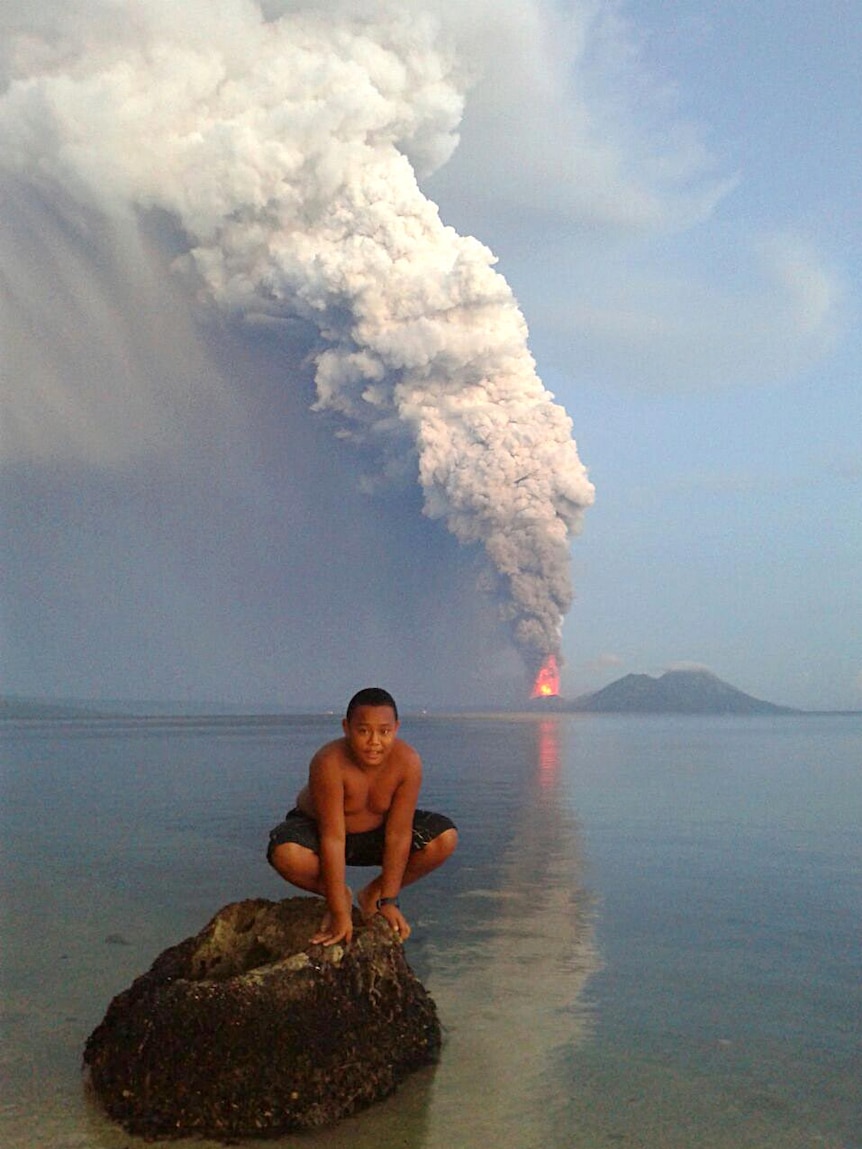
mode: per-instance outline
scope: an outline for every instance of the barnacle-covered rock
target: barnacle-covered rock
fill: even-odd
[[[320,899],[299,897],[276,902],[258,898],[226,905],[199,934],[160,954],[151,968],[111,1002],[105,1017],[86,1042],[84,1058],[90,1085],[109,1116],[133,1133],[151,1137],[201,1136],[217,1139],[272,1135],[330,1124],[388,1095],[412,1071],[437,1059],[442,1037],[434,1003],[407,963],[402,946],[381,917],[364,926],[358,921],[349,947],[310,945],[324,910]]]

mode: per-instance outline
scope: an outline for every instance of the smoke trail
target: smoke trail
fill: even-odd
[[[376,6],[373,18],[293,9],[270,20],[249,0],[177,5],[171,0],[129,0],[121,5],[103,3],[63,34],[19,36],[7,48],[9,83],[0,103],[0,153],[9,172],[117,217],[153,210],[167,212],[180,224],[189,250],[176,266],[198,287],[203,302],[246,320],[271,325],[300,320],[315,326],[317,408],[337,418],[339,432],[373,455],[379,479],[417,470],[427,516],[440,519],[462,543],[480,543],[489,559],[496,591],[519,648],[531,667],[559,647],[561,623],[572,599],[568,545],[594,492],[576,452],[570,418],[541,384],[527,345],[527,326],[492,254],[479,242],[444,225],[416,181],[449,158],[464,102],[458,72],[429,19]]]

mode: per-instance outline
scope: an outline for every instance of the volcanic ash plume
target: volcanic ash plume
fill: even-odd
[[[6,42],[7,86],[0,102],[0,163],[14,176],[117,217],[155,209],[171,214],[183,232],[188,252],[177,264],[211,305],[252,322],[306,321],[317,330],[316,409],[333,413],[340,429],[374,458],[378,479],[418,471],[426,515],[445,524],[462,543],[481,543],[493,569],[496,590],[520,651],[534,670],[546,655],[559,650],[560,623],[572,600],[567,546],[594,494],[573,442],[571,420],[537,378],[523,317],[488,248],[444,225],[416,181],[450,157],[464,100],[454,65],[419,14],[388,11],[367,20],[338,18],[294,4],[282,18],[268,19],[247,0],[226,0],[207,6],[163,0],[127,0],[121,15],[109,5],[84,5],[63,37],[28,33]]]

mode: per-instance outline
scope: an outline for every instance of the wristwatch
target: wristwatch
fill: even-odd
[[[389,905],[393,905],[398,908],[400,908],[399,901],[397,896],[390,897],[382,897],[376,900],[376,907],[378,911],[384,906]]]

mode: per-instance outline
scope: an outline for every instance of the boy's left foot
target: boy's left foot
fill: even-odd
[[[373,918],[377,911],[376,903],[378,895],[378,885],[376,881],[371,883],[359,891],[357,895],[357,901],[362,915],[365,920],[369,920]]]

